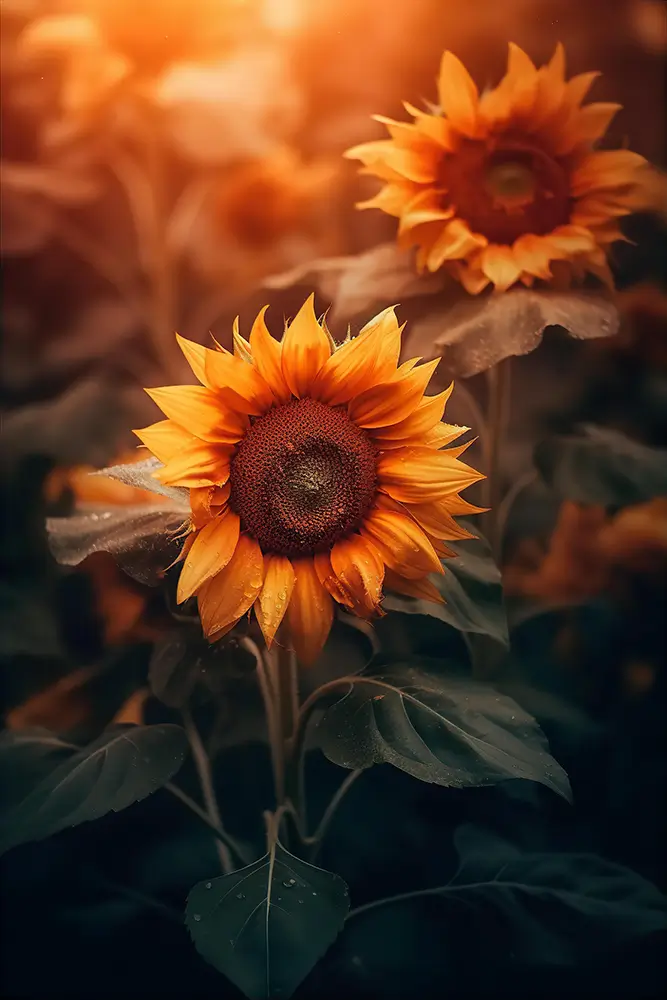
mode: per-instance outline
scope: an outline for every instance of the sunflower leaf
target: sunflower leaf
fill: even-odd
[[[76,566],[93,553],[102,551],[110,553],[126,573],[143,584],[154,585],[159,582],[166,569],[179,554],[181,544],[176,537],[188,515],[184,508],[165,500],[154,504],[118,505],[111,508],[94,505],[83,505],[73,516],[47,519],[47,527],[49,546],[56,561],[66,566]]]
[[[392,664],[380,672],[351,678],[348,692],[325,712],[314,731],[314,739],[328,759],[341,766],[353,769],[369,767],[376,763],[389,763],[423,781],[444,786],[461,787],[494,784],[510,778],[522,778],[542,783],[569,800],[572,794],[566,773],[549,753],[547,741],[535,719],[510,698],[491,687],[466,677],[443,674],[441,665],[429,670],[402,664]]]
[[[383,601],[383,609],[408,614],[424,615],[440,619],[460,631],[487,635],[505,646],[509,646],[509,633],[500,572],[492,557],[489,542],[475,530],[475,538],[459,542],[447,542],[447,546],[456,552],[456,557],[443,560],[444,574],[434,575],[430,578],[446,602],[442,604],[395,594],[388,594]],[[470,524],[465,524],[469,530],[473,530]]]
[[[62,760],[68,749],[67,745],[42,731],[11,734],[0,743],[0,768],[3,774],[12,775],[17,762],[26,774],[30,760],[40,769],[45,757],[51,756],[55,765],[3,815],[0,821],[0,854],[19,844],[44,839],[66,828],[99,818],[107,813],[120,811],[150,794],[171,779],[185,759],[188,743],[184,730],[175,724],[143,726],[116,726],[106,731],[95,741],[83,749],[71,748],[71,753]]]
[[[546,290],[517,289],[498,295],[461,296],[456,302],[435,300],[426,315],[413,321],[404,351],[408,357],[417,354],[425,358],[443,357],[443,365],[451,377],[467,378],[484,371],[508,357],[527,354],[539,346],[546,328],[552,326],[564,328],[574,339],[590,339],[615,335],[619,325],[618,311],[610,297],[598,291],[557,292]]]
[[[333,942],[341,930],[349,909],[348,890],[344,882],[336,875],[308,864],[287,852],[274,836],[271,840],[268,853],[253,864],[231,874],[196,884],[187,899],[186,923],[196,948],[203,958],[225,975],[251,1000],[290,996]]]
[[[535,452],[535,463],[544,480],[562,496],[577,503],[615,507],[636,504],[667,494],[667,451],[649,447],[608,428],[584,425],[579,435],[567,437],[555,437],[539,444]]]

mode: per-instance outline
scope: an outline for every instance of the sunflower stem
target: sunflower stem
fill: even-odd
[[[271,652],[265,648],[261,650],[254,641],[247,637],[241,640],[241,644],[256,658],[256,675],[264,707],[274,780],[274,789],[277,808],[283,803],[285,796],[285,760],[284,743],[281,732],[277,689],[275,685],[276,678],[273,669]]]
[[[510,404],[511,374],[510,357],[487,371],[488,388],[486,458],[487,479],[484,483],[484,494],[483,505],[490,508],[487,516],[487,533],[492,550],[497,562],[500,557],[500,540],[498,536],[498,518],[499,506],[502,493],[501,472],[501,456],[509,418]]]
[[[223,830],[221,818],[214,788],[210,760],[189,709],[185,708],[183,712],[184,726],[190,745],[201,787],[207,814],[214,828],[218,830]],[[222,869],[225,874],[231,873],[235,868],[228,845],[221,839],[216,839],[216,845]]]

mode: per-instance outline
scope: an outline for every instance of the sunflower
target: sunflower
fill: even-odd
[[[329,634],[336,604],[366,619],[381,612],[383,587],[436,602],[442,599],[427,574],[443,572],[440,557],[448,554],[444,541],[470,537],[453,516],[479,511],[457,494],[483,476],[458,460],[467,445],[446,449],[466,428],[441,423],[451,388],[432,397],[424,394],[438,361],[418,366],[416,358],[399,365],[401,333],[392,307],[376,317],[355,337],[336,347],[323,321],[317,322],[311,296],[286,328],[281,342],[272,337],[265,324],[265,309],[258,314],[247,342],[234,327],[234,352],[214,350],[177,338],[200,384],[146,390],[168,418],[135,433],[163,465],[155,474],[162,483],[190,489],[191,518],[177,594],[179,604],[196,594],[203,628],[210,641],[222,636],[253,608],[269,648],[284,618],[288,638],[303,663],[312,663]]]
[[[215,58],[228,51],[244,22],[248,20],[250,9],[242,0],[71,0],[63,5],[63,12],[37,18],[26,27],[19,40],[19,51],[31,56],[63,55],[68,61],[63,85],[62,102],[65,110],[74,113],[93,109],[124,80],[154,78],[174,62]]]
[[[440,106],[427,112],[405,104],[414,122],[400,122],[378,115],[392,138],[362,144],[347,151],[346,157],[361,160],[366,170],[387,183],[377,196],[357,207],[378,208],[399,219],[398,238],[401,247],[416,246],[418,270],[434,272],[444,267],[474,295],[490,284],[501,292],[518,282],[531,286],[536,279],[552,281],[554,261],[566,282],[592,273],[609,285],[613,284],[606,257],[611,243],[623,238],[616,220],[644,204],[645,159],[630,150],[594,150],[594,144],[602,137],[620,105],[608,103],[581,104],[598,73],[587,72],[566,80],[564,51],[560,43],[549,63],[538,69],[519,47],[510,43],[507,73],[497,87],[481,94],[462,62],[448,50],[442,59],[438,84]]]

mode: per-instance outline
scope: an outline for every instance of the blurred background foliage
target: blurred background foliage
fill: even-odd
[[[356,253],[392,237],[392,219],[353,208],[373,187],[340,155],[346,147],[381,134],[370,114],[400,115],[402,101],[429,95],[443,48],[457,52],[480,84],[500,78],[511,39],[540,62],[563,41],[571,74],[599,68],[596,98],[624,104],[609,136],[665,169],[665,71],[667,20],[662,0],[391,0],[69,0],[2,0],[1,102],[2,114],[2,478],[3,518],[0,662],[4,727],[44,726],[84,742],[113,721],[170,720],[156,696],[155,657],[173,633],[174,619],[162,595],[127,578],[104,553],[96,553],[74,572],[57,571],[46,547],[42,518],[82,502],[142,503],[140,491],[86,473],[136,456],[131,430],[158,417],[141,387],[188,379],[172,332],[203,342],[211,329],[229,347],[233,315],[252,313],[262,279],[319,257]],[[440,844],[463,819],[481,822],[510,837],[520,826],[525,847],[589,850],[626,864],[665,889],[665,632],[667,498],[648,496],[621,503],[585,502],[527,473],[536,442],[584,423],[612,427],[653,448],[667,445],[667,292],[665,285],[666,211],[661,218],[632,218],[614,261],[623,323],[612,340],[575,342],[552,332],[536,352],[515,361],[511,418],[503,470],[507,488],[521,482],[507,513],[502,562],[508,607],[515,610],[512,663],[490,656],[486,670],[539,718],[575,789],[575,813],[533,791],[521,796],[497,788],[445,793],[381,768],[339,817],[325,863],[343,874],[360,902],[387,893],[387,873],[403,887],[434,882],[444,864]],[[209,994],[221,981],[196,955],[184,935],[146,897],[154,893],[180,907],[184,892],[216,862],[204,834],[192,834],[177,807],[156,798],[101,822],[94,839],[87,828],[14,852],[3,880],[4,926],[11,926],[2,955],[9,995],[90,995],[96,962],[113,968],[106,989]],[[505,954],[471,972],[474,937],[435,957],[479,995],[498,995],[497,977],[521,995],[556,995],[573,988],[612,995],[659,995],[662,974],[656,952],[643,946],[572,973],[517,972]],[[204,717],[213,751],[227,752],[219,791],[238,831],[268,792],[268,769],[260,751],[258,787],[248,788],[243,777],[254,766],[235,745],[252,740],[260,724],[241,662],[226,649],[214,666],[202,666],[196,684],[224,704],[224,713]],[[405,920],[385,912],[363,939],[363,921],[308,990],[396,991],[413,982],[418,942]],[[450,654],[457,638],[402,627],[399,615],[390,640],[403,652]],[[339,624],[320,669],[323,677],[337,660],[364,663],[366,636]],[[401,803],[403,818],[390,845],[380,818],[389,801]],[[255,708],[240,732],[229,676]],[[451,421],[470,422],[456,391],[447,412]],[[333,768],[321,761],[316,786],[330,792]],[[484,393],[477,376],[467,385],[474,396]],[[34,963],[36,941],[47,959]],[[145,895],[120,891],[138,883]],[[282,321],[283,297],[272,320]]]

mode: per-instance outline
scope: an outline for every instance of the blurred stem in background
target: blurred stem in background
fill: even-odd
[[[509,421],[510,409],[511,375],[510,357],[487,370],[488,394],[486,432],[484,440],[486,479],[483,483],[483,506],[490,508],[487,514],[487,534],[497,563],[500,557],[499,519],[498,515],[502,494],[501,469],[501,457]]]

